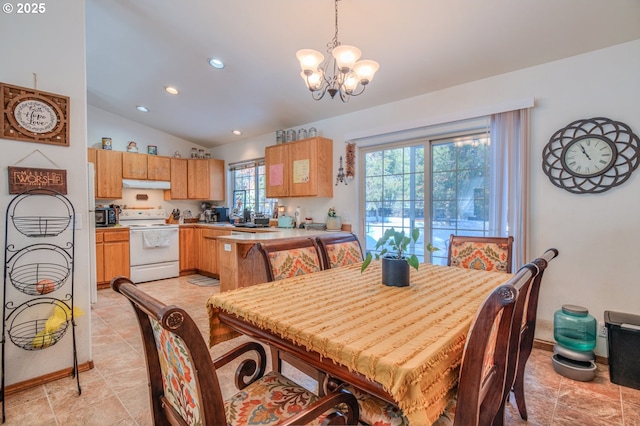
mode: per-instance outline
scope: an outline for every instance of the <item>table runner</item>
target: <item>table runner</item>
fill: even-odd
[[[207,303],[210,320],[210,346],[239,335],[219,322],[217,312],[223,310],[345,366],[380,384],[393,397],[412,424],[430,424],[437,419],[454,394],[466,335],[477,309],[493,289],[511,278],[511,274],[470,270],[421,263],[419,271],[411,270],[411,286],[402,288],[383,286],[380,280],[380,262],[373,262],[365,272],[360,274],[360,264],[343,267],[258,285],[212,296]]]

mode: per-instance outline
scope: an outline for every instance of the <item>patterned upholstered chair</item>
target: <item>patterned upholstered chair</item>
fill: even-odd
[[[321,271],[323,267],[320,252],[314,240],[310,238],[296,238],[298,239],[280,240],[256,244],[264,259],[267,276],[269,281],[275,281],[309,273]],[[322,384],[325,378],[325,373],[276,348],[271,345],[272,367],[274,371],[282,372],[282,360],[316,380],[318,393],[323,396]]]
[[[278,240],[270,242],[260,243],[257,246],[264,259],[268,279],[271,281],[279,280],[309,273],[317,272],[323,269],[320,252],[314,240],[310,238],[297,238],[299,239]]]
[[[346,234],[330,234],[316,238],[317,243],[323,260],[324,268],[329,269],[356,263],[362,262],[363,258],[362,249],[359,241],[356,235],[351,233]]]
[[[450,266],[473,269],[511,273],[512,267],[512,253],[513,237],[484,237],[458,236],[451,234],[449,244],[447,265]]]
[[[266,355],[262,346],[255,342],[245,343],[214,361],[197,326],[187,312],[176,306],[168,306],[146,294],[125,277],[116,277],[110,282],[113,290],[127,297],[134,308],[142,335],[148,375],[151,407],[154,425],[213,425],[320,424],[326,419],[337,421],[341,424],[353,424],[359,414],[356,399],[347,392],[336,392],[321,398],[274,372],[263,375],[266,364]],[[253,358],[243,360],[235,374],[235,383],[240,391],[228,400],[223,401],[216,370],[247,352],[253,352]],[[333,409],[337,405],[346,410],[346,415]]]

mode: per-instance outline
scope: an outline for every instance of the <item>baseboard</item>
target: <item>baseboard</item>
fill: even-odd
[[[61,370],[21,382],[6,386],[5,389],[5,394],[8,395],[12,394],[31,388],[65,378],[73,376],[73,368],[72,367]],[[92,360],[78,365],[78,372],[84,372],[94,368],[94,364]]]
[[[539,349],[545,350],[551,352],[553,352],[553,348],[555,344],[554,342],[550,342],[537,339],[534,339],[534,342],[533,347]],[[609,358],[596,355],[596,363],[602,364],[604,365],[608,365],[608,359]]]

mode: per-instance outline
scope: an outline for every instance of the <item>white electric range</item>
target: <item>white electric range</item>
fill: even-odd
[[[179,276],[179,234],[178,225],[164,223],[169,214],[163,209],[122,209],[119,218],[120,225],[130,227],[130,279],[135,283],[171,278]]]

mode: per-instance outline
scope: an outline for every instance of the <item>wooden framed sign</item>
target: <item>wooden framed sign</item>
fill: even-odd
[[[69,146],[69,98],[65,96],[2,83],[0,83],[0,104],[2,108],[0,120],[0,138],[65,146]]]
[[[15,167],[9,166],[8,169],[9,194],[18,194],[28,190],[37,189],[45,189],[54,190],[66,195],[67,193],[67,171],[62,169],[45,169],[37,168]]]

